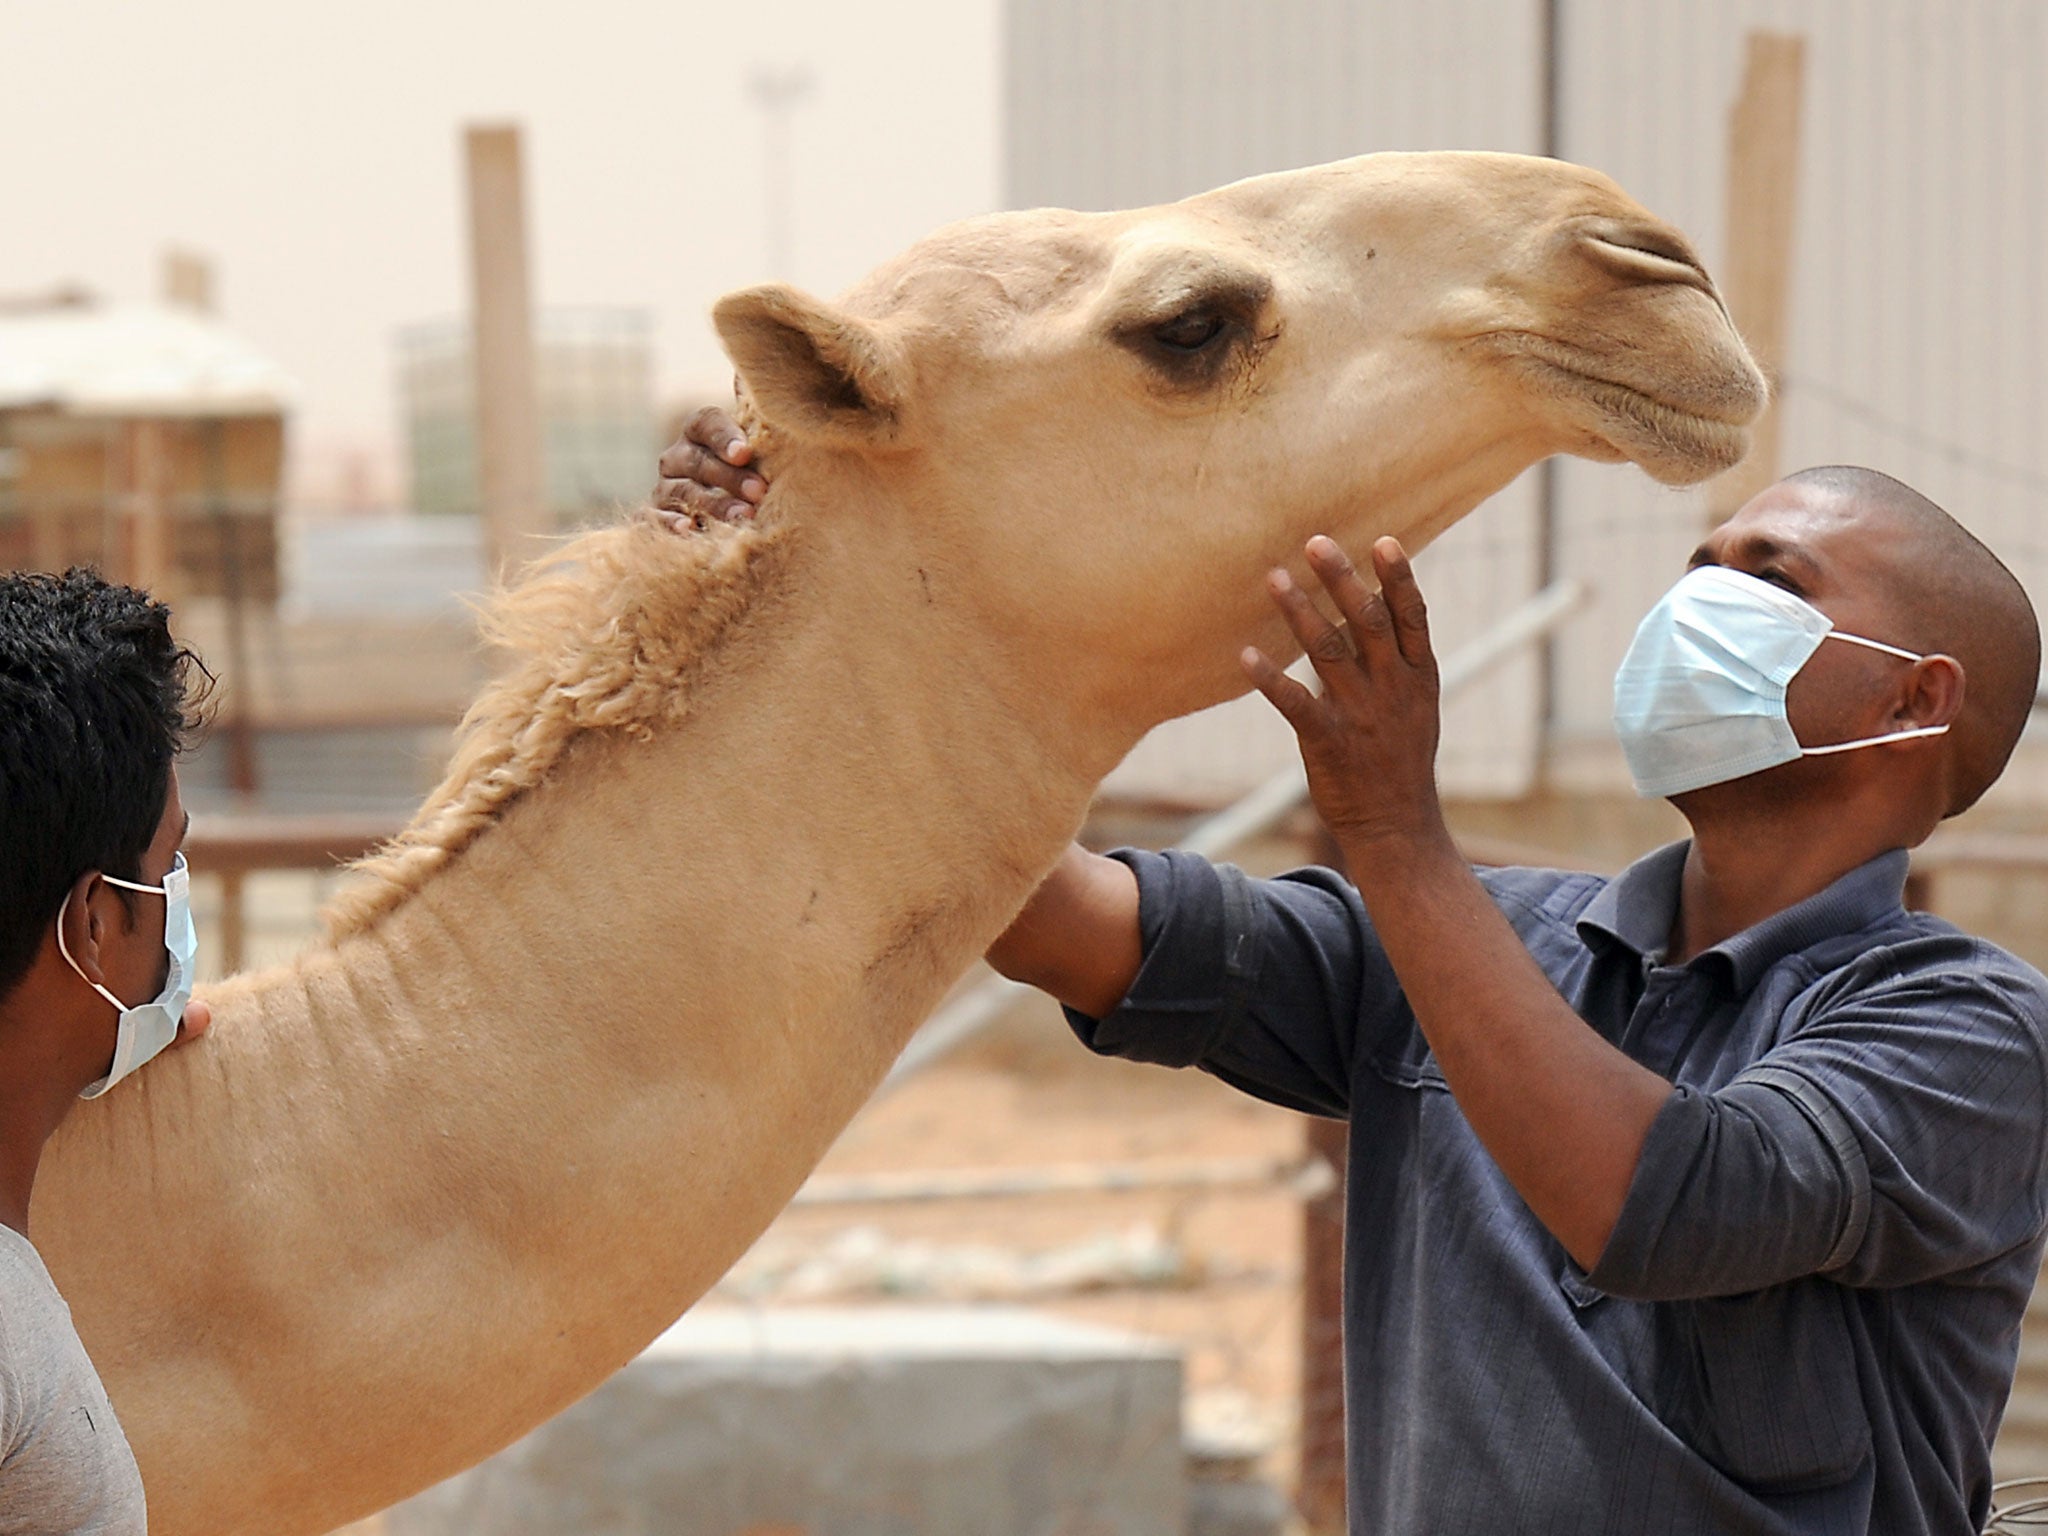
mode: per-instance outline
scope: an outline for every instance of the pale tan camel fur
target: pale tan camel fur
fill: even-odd
[[[1686,244],[1595,173],[1538,158],[1383,155],[1256,180],[1144,213],[995,215],[940,232],[830,306],[779,286],[729,296],[715,312],[776,475],[758,526],[681,536],[634,524],[580,538],[503,602],[498,623],[517,660],[474,710],[459,761],[405,836],[336,912],[334,936],[288,966],[214,988],[214,1034],[76,1113],[45,1160],[32,1222],[141,1458],[156,1536],[294,1536],[361,1516],[480,1459],[597,1385],[704,1292],[784,1206],[935,1000],[1002,928],[1077,829],[1096,783],[1154,722],[1241,693],[1240,646],[1286,647],[1260,576],[1321,529],[1357,548],[1384,531],[1417,546],[1553,451],[1636,461],[1664,482],[1694,481],[1737,460],[1765,387]]]

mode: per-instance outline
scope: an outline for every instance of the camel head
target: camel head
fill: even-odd
[[[1173,205],[1104,215],[1045,210],[983,217],[938,232],[830,304],[778,285],[729,295],[715,311],[777,484],[805,517],[838,523],[848,559],[917,564],[923,601],[955,599],[1018,653],[1020,667],[1102,707],[1124,735],[1244,690],[1233,658],[1246,641],[1286,650],[1257,578],[1321,530],[1356,548],[1385,532],[1418,547],[1536,460],[1558,452],[1636,463],[1665,484],[1693,483],[1738,461],[1767,389],[1688,242],[1598,173],[1558,161],[1496,154],[1382,154],[1241,182]]]

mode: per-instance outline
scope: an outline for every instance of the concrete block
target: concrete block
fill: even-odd
[[[387,1512],[386,1536],[1001,1536],[1185,1536],[1187,1512],[1181,1432],[1181,1360],[1172,1345],[1011,1308],[701,1309],[687,1316],[597,1392],[489,1461]]]

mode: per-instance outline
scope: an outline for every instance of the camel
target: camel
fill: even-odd
[[[330,913],[330,934],[287,965],[212,988],[213,1034],[74,1113],[44,1160],[32,1225],[137,1450],[157,1536],[294,1536],[360,1518],[479,1460],[598,1385],[705,1292],[786,1204],[934,1003],[1000,932],[1079,827],[1096,784],[1152,724],[1244,692],[1239,648],[1288,649],[1260,578],[1322,530],[1357,548],[1386,532],[1417,548],[1533,462],[1558,451],[1637,463],[1662,482],[1690,483],[1737,461],[1766,388],[1690,247],[1598,173],[1549,160],[1485,154],[1377,155],[1253,180],[1144,212],[998,214],[943,229],[830,303],[775,285],[726,296],[714,313],[775,481],[756,524],[676,534],[633,520],[574,539],[499,599],[491,624],[512,659],[474,707],[447,778]]]

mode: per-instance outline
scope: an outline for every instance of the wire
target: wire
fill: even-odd
[[[1875,406],[1839,388],[1808,376],[1787,374],[1782,381],[1794,391],[1821,400],[1898,442],[1941,457],[1945,461],[2023,486],[2031,490],[2048,493],[2048,474],[1985,454],[1940,437],[1891,416]]]

